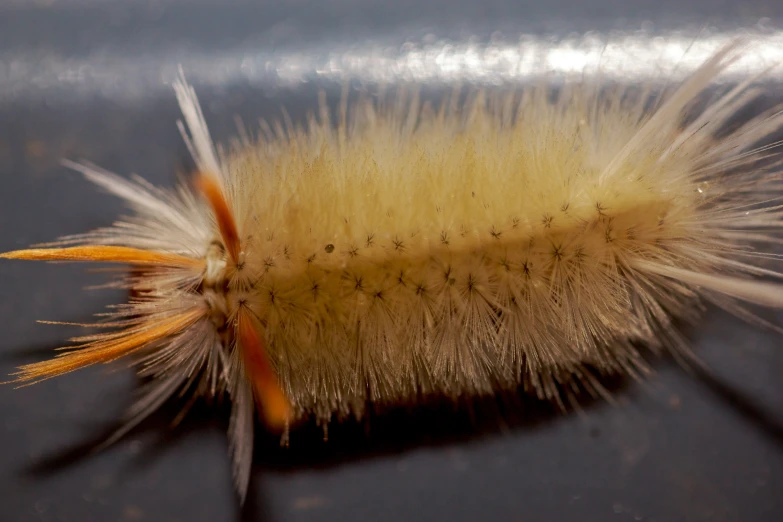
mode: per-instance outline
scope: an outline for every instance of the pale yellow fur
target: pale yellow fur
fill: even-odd
[[[127,287],[145,292],[146,299],[118,312],[119,319],[156,313],[173,303],[194,302],[200,313],[197,324],[169,340],[144,348],[143,372],[155,378],[147,395],[131,413],[135,423],[183,386],[197,381],[196,394],[215,395],[227,390],[234,402],[231,431],[236,484],[243,494],[249,477],[255,404],[232,328],[240,309],[251,309],[282,387],[293,407],[291,422],[312,416],[321,423],[364,412],[367,403],[412,403],[431,393],[457,398],[524,386],[536,395],[557,401],[579,389],[601,395],[600,374],[622,373],[640,375],[647,371],[638,347],[692,356],[672,322],[696,318],[700,301],[707,299],[737,314],[749,316],[739,301],[782,307],[781,286],[757,277],[783,278],[758,260],[776,261],[771,252],[781,240],[781,173],[778,162],[756,163],[770,153],[753,147],[783,124],[783,117],[772,109],[725,133],[715,136],[754,94],[749,81],[714,98],[696,118],[682,119],[713,79],[739,55],[736,44],[720,51],[677,90],[657,99],[655,86],[618,86],[585,80],[568,82],[556,92],[544,84],[509,94],[475,93],[466,104],[454,100],[434,109],[412,93],[375,102],[342,103],[334,126],[326,106],[302,128],[289,123],[273,125],[254,143],[243,141],[223,155],[217,155],[193,91],[181,77],[175,87],[187,124],[179,126],[199,168],[219,180],[237,225],[242,251],[235,262],[227,256],[209,207],[184,185],[175,194],[130,182],[90,166],[78,166],[88,177],[131,203],[139,217],[110,228],[66,239],[58,244],[117,245],[189,256],[205,262],[200,284],[165,268],[125,281]]]

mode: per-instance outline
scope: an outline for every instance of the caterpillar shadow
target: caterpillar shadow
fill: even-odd
[[[281,447],[279,437],[268,433],[259,427],[256,431],[254,469],[251,490],[258,493],[265,471],[280,473],[296,473],[302,470],[327,469],[355,461],[383,458],[422,448],[459,445],[509,432],[540,429],[568,414],[575,414],[574,409],[563,410],[551,402],[534,398],[520,388],[489,397],[467,398],[456,402],[449,397],[432,397],[419,404],[380,408],[368,406],[367,414],[360,420],[353,419],[330,424],[326,441],[324,430],[313,422],[304,423],[291,432],[290,447]],[[144,445],[119,475],[133,475],[188,438],[210,431],[227,429],[230,411],[227,403],[201,400],[189,406],[183,398],[170,401],[128,433],[127,437],[141,437],[155,441]],[[783,418],[771,414],[749,396],[734,388],[703,367],[693,366],[689,371],[705,388],[725,402],[740,419],[751,424],[783,448]],[[96,454],[106,440],[120,425],[112,424],[94,429],[94,434],[77,444],[45,456],[21,471],[23,476],[34,479],[55,475]],[[263,520],[269,518],[265,511],[266,501],[255,493],[249,496],[241,511],[240,520]],[[622,397],[634,383],[630,377],[615,376],[601,379],[600,384],[614,397]],[[606,404],[604,398],[579,395],[578,409],[587,414]],[[30,350],[5,353],[3,360],[30,359]],[[171,420],[179,415],[185,405],[191,407],[181,423],[172,427]],[[655,367],[671,365],[672,361],[658,358]],[[45,353],[48,347],[32,347],[33,352]]]

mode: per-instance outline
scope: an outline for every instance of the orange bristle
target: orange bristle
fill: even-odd
[[[14,251],[0,254],[0,258],[27,260],[52,261],[79,261],[117,263],[123,263],[139,265],[154,265],[174,267],[195,268],[203,267],[204,261],[172,253],[156,252],[127,247],[97,245],[95,246],[81,246],[62,248],[30,249]]]
[[[213,211],[225,246],[233,262],[239,263],[240,242],[236,225],[234,218],[224,194],[221,188],[213,176],[201,173],[195,178],[195,185],[201,192],[210,205]]]
[[[237,336],[247,375],[262,406],[262,413],[268,428],[280,431],[284,429],[290,417],[290,407],[289,402],[279,385],[275,372],[271,365],[263,342],[257,330],[253,324],[251,313],[246,307],[241,307],[238,313],[237,320]]]
[[[189,311],[159,319],[125,331],[102,334],[93,342],[73,347],[74,351],[62,354],[53,359],[22,366],[12,382],[23,383],[27,385],[57,376],[98,363],[107,363],[129,354],[137,349],[175,334],[189,327],[203,317],[204,310],[194,309]]]

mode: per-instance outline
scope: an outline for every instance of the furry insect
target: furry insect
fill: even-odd
[[[774,108],[729,131],[719,132],[755,94],[752,77],[712,99],[703,111],[684,123],[683,119],[717,75],[741,55],[739,43],[718,52],[669,96],[584,82],[567,84],[553,102],[548,87],[532,87],[511,95],[476,95],[463,105],[454,100],[435,110],[411,96],[388,106],[364,99],[348,109],[344,99],[335,127],[325,106],[301,128],[287,120],[220,156],[215,149],[194,91],[181,76],[174,86],[185,121],[178,126],[198,168],[194,183],[166,192],[139,179],[127,180],[89,164],[67,163],[96,184],[128,202],[137,217],[37,248],[2,254],[9,259],[124,263],[134,268],[120,283],[133,292],[129,302],[115,311],[101,333],[80,337],[55,359],[22,366],[12,382],[30,384],[94,364],[131,357],[140,375],[150,378],[146,393],[132,408],[122,435],[181,389],[208,396],[228,393],[232,399],[230,435],[236,487],[243,496],[249,479],[255,412],[260,411],[268,429],[286,432],[293,423],[312,417],[324,424],[350,416],[362,417],[367,403],[411,403],[426,395],[464,396],[487,395],[524,385],[539,397],[563,404],[579,391],[605,395],[599,376],[622,373],[641,377],[648,371],[637,346],[690,359],[693,355],[672,321],[696,319],[704,299],[747,318],[743,302],[783,308],[781,285],[758,278],[783,276],[760,261],[779,261],[772,251],[782,240],[781,170],[771,146],[753,148],[783,124],[783,115]]]

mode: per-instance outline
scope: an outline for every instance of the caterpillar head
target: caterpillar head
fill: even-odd
[[[135,268],[121,282],[131,293],[130,300],[110,314],[111,322],[86,325],[103,328],[102,333],[74,338],[75,345],[66,347],[66,351],[53,359],[20,367],[13,382],[27,385],[98,363],[106,363],[132,355],[144,376],[154,376],[153,382],[164,383],[171,393],[183,387],[196,386],[196,393],[214,396],[227,391],[232,395],[238,394],[240,387],[249,385],[259,402],[265,423],[274,430],[282,430],[289,421],[290,409],[266,352],[262,328],[244,299],[251,278],[245,269],[244,254],[234,218],[216,176],[199,175],[195,182],[207,203],[207,208],[189,190],[180,190],[180,205],[171,205],[167,215],[153,215],[150,210],[165,202],[142,187],[101,173],[91,172],[93,179],[134,201],[142,202],[134,233],[121,235],[120,229],[129,227],[129,222],[71,239],[83,244],[23,250],[2,254],[3,258],[54,261],[79,261],[128,264]],[[189,237],[175,241],[177,222],[186,227],[189,221]],[[159,225],[170,232],[156,237]],[[178,248],[177,243],[183,242],[192,248]],[[126,245],[109,244],[113,239]],[[132,188],[134,199],[127,197]],[[209,219],[209,207],[215,220]]]

